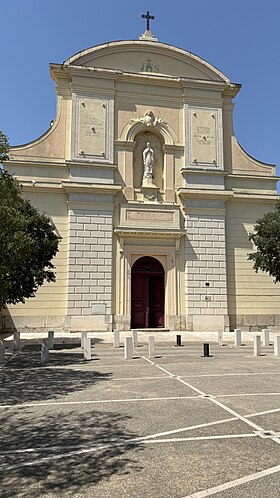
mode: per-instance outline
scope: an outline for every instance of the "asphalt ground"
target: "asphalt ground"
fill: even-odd
[[[8,360],[0,370],[0,498],[23,497],[164,498],[177,498],[213,496],[220,498],[246,497],[279,498],[280,448],[280,358],[273,357],[273,346],[262,348],[262,356],[254,358],[252,341],[236,349],[230,340],[223,346],[210,342],[210,358],[202,358],[202,342],[185,340],[182,348],[176,348],[173,340],[161,342],[156,339],[156,358],[149,359],[146,339],[134,350],[134,360],[124,360],[124,348],[114,349],[111,344],[98,338],[92,349],[92,361],[84,361],[80,345],[72,339],[67,339],[64,345],[59,337],[46,367],[41,365],[39,341],[25,341],[23,349],[15,355],[7,355]]]

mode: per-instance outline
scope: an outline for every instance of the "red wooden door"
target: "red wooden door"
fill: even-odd
[[[164,271],[162,265],[154,258],[148,257],[138,258],[132,269],[131,298],[131,328],[150,328],[164,327]]]
[[[164,327],[164,275],[150,275],[149,278],[149,327]]]
[[[132,301],[131,320],[131,328],[143,328],[147,327],[148,302],[147,275],[138,272],[133,275],[132,281],[131,296]]]

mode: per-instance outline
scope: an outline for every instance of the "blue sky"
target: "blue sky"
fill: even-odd
[[[243,87],[235,100],[234,127],[238,141],[248,153],[260,160],[276,164],[280,175],[280,108],[279,99],[280,61],[279,53],[280,43],[280,0],[236,0],[232,2],[224,0],[200,0],[195,2],[188,0],[81,0],[12,0],[1,1],[1,19],[0,39],[1,44],[0,111],[0,127],[8,136],[12,145],[28,142],[40,136],[48,127],[55,114],[55,88],[49,74],[49,62],[60,63],[78,51],[103,42],[124,39],[137,39],[146,27],[140,15],[148,10],[157,17],[152,23],[152,30],[160,41],[178,46],[194,53],[216,66],[234,82],[241,83]]]

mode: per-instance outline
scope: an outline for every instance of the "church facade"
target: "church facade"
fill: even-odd
[[[56,84],[57,100],[57,115],[49,130],[34,142],[11,148],[10,161],[4,166],[21,181],[24,193],[38,209],[51,217],[62,240],[59,252],[54,261],[57,275],[56,284],[44,284],[35,297],[4,311],[4,328],[9,329],[27,330],[62,329],[69,331],[104,331],[154,328],[181,331],[224,331],[238,327],[244,330],[255,330],[268,326],[276,328],[280,325],[279,302],[280,289],[267,274],[255,273],[246,255],[254,249],[248,237],[257,219],[273,208],[277,199],[275,166],[256,161],[242,149],[235,138],[232,125],[233,99],[240,90],[240,85],[232,83],[222,72],[192,53],[160,42],[147,30],[139,40],[112,42],[90,48],[71,57],[62,64],[50,64],[51,75]]]

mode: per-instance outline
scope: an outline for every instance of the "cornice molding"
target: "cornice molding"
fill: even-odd
[[[248,173],[244,174],[240,173],[228,173],[227,176],[232,179],[238,179],[247,180],[245,179],[252,180],[257,180],[268,181],[266,180],[275,181],[279,181],[280,179],[280,177],[278,176],[270,175],[272,176],[266,175],[259,174],[261,175],[259,175],[255,173],[252,174]]]
[[[221,190],[207,190],[187,188],[179,188],[177,191],[179,197],[185,200],[188,199],[203,199],[216,200],[220,200],[224,201],[233,196],[235,194],[231,191]]]
[[[267,203],[274,203],[280,200],[280,196],[277,194],[261,194],[251,193],[253,194],[247,193],[240,193],[234,192],[234,194],[230,200],[232,202],[257,202],[261,201]]]
[[[237,192],[226,190],[203,190],[187,188],[178,188],[177,192],[179,196],[182,200],[195,199],[215,200],[228,201],[238,202],[243,201],[253,202],[262,200],[265,201],[275,202],[280,200],[280,196],[275,194],[267,194],[245,193]]]
[[[82,193],[86,194],[105,195],[115,195],[121,191],[122,187],[117,185],[103,184],[91,184],[84,182],[85,183],[80,182],[62,181],[62,188],[68,193]]]
[[[26,166],[31,167],[36,167],[41,166],[42,168],[45,167],[67,167],[66,161],[64,160],[60,161],[56,161],[45,159],[47,158],[42,158],[42,160],[34,160],[26,158],[24,159],[8,159],[10,160],[2,163],[8,166],[10,165],[24,167]]]
[[[184,167],[180,169],[180,171],[183,175],[186,174],[202,175],[211,175],[222,176],[226,176],[228,175],[227,172],[220,170],[211,169],[211,170],[205,168],[205,169],[202,168]]]
[[[79,160],[66,160],[65,164],[69,167],[89,167],[103,169],[110,169],[114,170],[118,168],[119,167],[115,164],[105,163],[98,163],[93,160],[88,160],[88,159],[83,161]]]
[[[162,229],[155,229],[151,228],[151,229],[120,227],[115,227],[113,231],[117,235],[121,237],[136,237],[143,238],[141,237],[151,238],[174,239],[178,239],[186,235],[186,230]]]
[[[21,184],[24,192],[34,193],[38,194],[40,190],[41,191],[45,193],[50,193],[61,194],[65,193],[62,188],[61,184],[53,184],[45,182],[44,183],[40,183],[36,182],[36,185],[30,183],[32,182],[28,181],[24,181],[22,182],[20,181]]]

